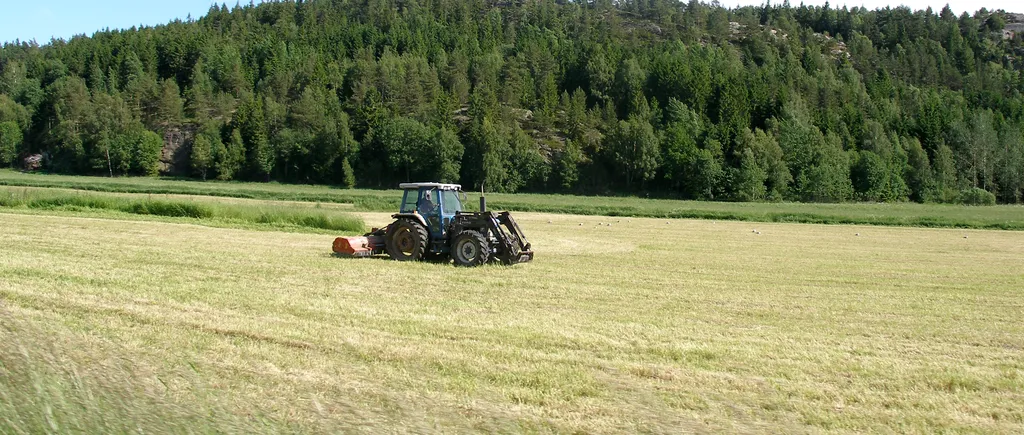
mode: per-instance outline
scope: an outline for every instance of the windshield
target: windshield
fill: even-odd
[[[456,191],[444,190],[442,194],[443,213],[447,215],[454,214],[462,211],[462,206]]]

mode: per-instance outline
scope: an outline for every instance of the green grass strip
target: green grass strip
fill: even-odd
[[[848,224],[919,227],[1024,230],[1024,207],[1012,205],[975,206],[905,203],[854,203],[832,204],[796,203],[746,203],[691,201],[629,197],[609,197],[542,194],[489,194],[487,196],[490,209],[528,212],[678,219],[699,219],[824,224]],[[343,189],[327,186],[186,180],[170,178],[109,178],[23,173],[0,169],[0,185],[60,188],[106,192],[152,194],[180,194],[271,200],[352,204],[359,210],[389,212],[398,210],[402,192],[395,190]],[[475,208],[479,195],[469,192],[466,208]]]
[[[82,194],[33,190],[8,190],[0,190],[0,208],[42,210],[77,211],[95,210],[112,211],[133,214],[205,220],[224,220],[255,224],[285,225],[343,232],[362,232],[366,226],[361,218],[349,214],[304,208],[292,208],[274,205],[259,205],[208,203],[199,201],[132,198],[98,194]]]

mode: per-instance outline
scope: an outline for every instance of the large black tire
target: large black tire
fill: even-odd
[[[458,234],[454,239],[451,246],[451,256],[456,265],[468,267],[479,266],[487,263],[489,259],[491,252],[489,244],[482,234],[476,231],[467,230]]]
[[[417,261],[422,259],[427,251],[428,243],[428,234],[426,228],[418,222],[408,219],[398,219],[388,227],[385,239],[386,250],[392,259],[400,261]]]

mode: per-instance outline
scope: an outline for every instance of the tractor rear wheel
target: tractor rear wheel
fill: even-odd
[[[386,249],[390,257],[395,260],[402,261],[416,261],[422,259],[427,250],[428,240],[428,234],[426,228],[418,222],[408,219],[399,219],[389,226],[386,235]]]
[[[476,231],[467,230],[462,232],[455,237],[451,247],[451,256],[456,265],[469,267],[482,265],[487,263],[491,253],[489,244],[482,234]]]

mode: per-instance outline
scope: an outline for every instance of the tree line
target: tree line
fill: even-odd
[[[103,31],[45,43],[14,41],[0,47],[0,165],[16,165],[28,155],[43,154],[46,171],[100,175],[152,175],[159,172],[172,136],[184,137],[185,167],[166,166],[202,179],[274,181],[391,188],[401,181],[438,180],[491,191],[598,193],[627,192],[706,200],[889,201],[1019,203],[1024,192],[1024,35],[1003,32],[1010,14],[982,9],[972,14],[891,8],[875,10],[766,4],[732,9],[692,1],[656,0],[533,1],[451,0],[299,0],[212,7],[205,16],[151,27]]]

